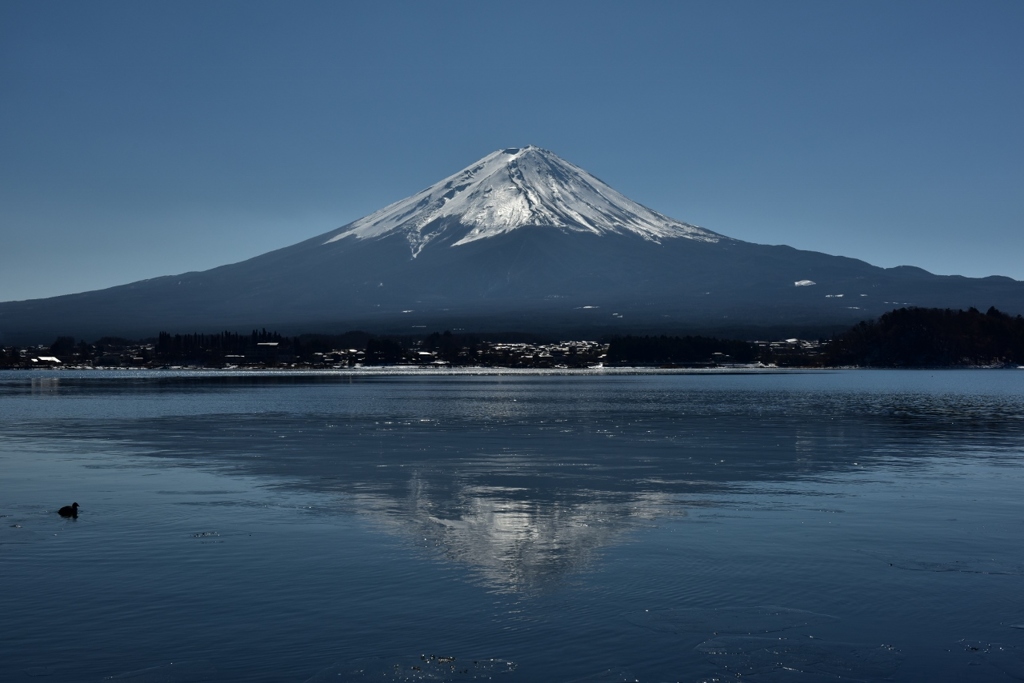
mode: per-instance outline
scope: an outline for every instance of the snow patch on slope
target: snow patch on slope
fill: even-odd
[[[435,228],[437,219],[448,219],[465,233],[451,246],[457,246],[498,235],[526,226],[552,227],[564,230],[597,234],[634,234],[654,242],[672,238],[683,238],[715,243],[726,238],[708,230],[669,218],[632,201],[592,175],[546,150],[529,146],[496,151],[463,170],[412,196],[392,204],[345,227],[325,243],[332,242],[351,236],[361,239],[378,237],[397,231],[405,232],[414,256],[447,230]]]

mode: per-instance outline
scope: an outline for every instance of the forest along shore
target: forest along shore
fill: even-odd
[[[985,314],[973,308],[963,312],[946,309],[900,308],[871,321],[864,321],[831,339],[734,340],[703,336],[623,335],[604,340],[555,341],[526,333],[510,333],[500,342],[475,334],[436,332],[425,336],[377,335],[355,331],[339,335],[307,334],[290,337],[264,329],[245,334],[233,332],[178,334],[160,332],[156,338],[136,340],[105,336],[91,343],[62,335],[49,345],[0,347],[0,369],[129,367],[134,368],[163,368],[168,367],[333,369],[375,366],[543,368],[646,367],[873,367],[896,368],[967,367],[1013,367],[1024,365],[1024,318],[1009,316],[991,307]]]

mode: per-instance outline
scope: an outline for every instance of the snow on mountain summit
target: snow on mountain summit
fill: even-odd
[[[663,239],[682,238],[711,242],[727,239],[711,231],[664,216],[629,199],[582,169],[541,148],[529,146],[497,151],[434,185],[344,227],[325,243],[351,236],[361,239],[378,237],[395,232],[404,232],[414,257],[430,242],[455,225],[460,232],[452,247],[495,236],[523,227],[549,227],[569,231],[599,234],[633,234],[657,243]]]

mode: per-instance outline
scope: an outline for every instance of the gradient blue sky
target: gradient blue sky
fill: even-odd
[[[0,0],[0,300],[35,298],[98,288],[234,262],[331,230],[431,184],[498,148],[535,143],[588,170],[632,198],[662,213],[741,239],[852,256],[884,267],[910,263],[943,274],[1024,276],[1024,2],[863,1],[859,2],[262,2],[255,0],[149,2]]]

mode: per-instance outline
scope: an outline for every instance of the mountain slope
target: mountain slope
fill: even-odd
[[[617,234],[634,234],[651,241],[679,237],[715,243],[723,237],[710,231],[666,217],[630,200],[587,172],[540,148],[529,146],[496,151],[469,167],[410,197],[390,205],[345,227],[330,238],[329,243],[350,236],[363,239],[399,232],[405,235],[415,256],[429,243],[454,230],[458,239],[450,243],[455,246],[493,237],[524,227],[550,227],[596,235]]]
[[[912,267],[882,269],[854,259],[740,241],[663,216],[629,200],[586,172],[542,149],[527,147],[499,151],[420,192],[339,229],[248,260],[202,272],[157,278],[98,291],[40,300],[0,304],[1,343],[47,343],[60,334],[92,339],[102,335],[151,336],[162,330],[193,331],[271,327],[286,332],[366,330],[413,333],[449,327],[480,331],[516,330],[587,334],[621,331],[674,332],[766,328],[797,331],[848,325],[903,305],[986,309],[993,305],[1010,313],[1024,313],[1024,284],[1004,277],[977,279],[934,275]]]

